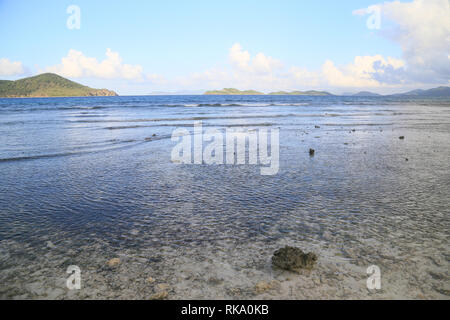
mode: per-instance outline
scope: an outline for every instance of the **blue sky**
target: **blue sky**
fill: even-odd
[[[355,14],[355,10],[370,7],[378,2],[361,0],[331,1],[151,1],[36,1],[0,0],[0,35],[2,43],[0,50],[0,79],[15,79],[45,71],[53,71],[76,81],[93,86],[115,89],[122,94],[143,94],[155,91],[173,91],[215,89],[228,85],[245,89],[254,88],[263,90],[324,88],[337,91],[368,89],[384,92],[413,87],[448,84],[448,74],[432,75],[430,70],[411,70],[415,60],[410,63],[408,51],[414,44],[407,43],[407,34],[399,34],[406,24],[401,14],[420,13],[428,4],[419,0],[402,2],[404,6],[383,6],[380,29],[369,29],[365,23],[371,14]],[[438,16],[434,18],[442,29],[444,45],[438,48],[442,53],[438,60],[442,63],[448,63],[448,28],[447,23]],[[65,11],[72,4],[80,8],[80,29],[68,29],[66,23],[70,15]],[[98,69],[110,64],[101,65],[108,49],[120,57],[120,65],[114,64],[115,71],[108,73]],[[448,11],[448,0],[427,0],[433,3],[432,12]],[[64,67],[61,59],[68,56],[70,50],[75,50],[69,60]],[[363,62],[355,63],[355,57],[366,57]],[[88,64],[89,59],[96,59],[98,64]],[[408,23],[409,32],[413,32],[414,26]],[[435,50],[431,47],[424,50]],[[233,46],[235,55],[231,53]]]

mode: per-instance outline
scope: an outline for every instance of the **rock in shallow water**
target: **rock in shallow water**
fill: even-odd
[[[275,252],[272,258],[272,264],[276,267],[286,270],[295,272],[299,272],[303,269],[307,269],[309,270],[313,268],[317,260],[317,255],[313,253],[309,253],[305,254],[301,249],[293,247],[287,246],[280,249]]]
[[[150,300],[162,300],[167,298],[168,297],[168,293],[165,291],[160,291],[162,292],[158,292],[154,294],[149,297]]]
[[[107,263],[108,266],[111,267],[117,267],[120,263],[120,259],[118,258],[112,258],[114,259],[110,259]]]

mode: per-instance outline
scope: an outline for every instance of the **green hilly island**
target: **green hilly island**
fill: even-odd
[[[0,97],[70,97],[93,96],[117,96],[117,94],[113,91],[105,89],[94,89],[69,80],[58,75],[50,73],[45,73],[39,75],[14,81],[4,80],[0,80]]]

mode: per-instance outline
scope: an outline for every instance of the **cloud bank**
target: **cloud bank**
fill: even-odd
[[[22,63],[17,61],[13,62],[6,58],[0,58],[0,76],[11,76],[20,75],[25,73],[25,69],[22,64]]]
[[[123,64],[119,53],[115,52],[108,48],[106,51],[106,58],[100,62],[95,58],[85,56],[82,52],[73,49],[69,50],[68,55],[62,58],[60,64],[46,68],[45,71],[55,73],[65,77],[74,78],[88,78],[111,79],[141,80],[144,78],[142,66],[138,65]]]
[[[286,69],[279,60],[258,52],[254,57],[247,51],[245,51],[239,43],[235,43],[229,50],[229,67],[221,69],[212,69],[199,73],[195,73],[189,76],[178,79],[177,85],[194,88],[202,85],[209,88],[234,87],[245,89],[250,88],[260,90],[292,90],[302,88],[374,88],[386,86],[379,78],[384,76],[387,70],[397,70],[404,67],[404,61],[390,57],[384,57],[380,55],[370,56],[357,56],[349,65],[338,66],[331,60],[326,60],[320,70],[308,70],[294,65]]]

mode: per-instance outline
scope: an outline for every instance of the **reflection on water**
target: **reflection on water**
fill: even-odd
[[[389,98],[262,96],[156,96],[34,99],[0,99],[0,276],[0,298],[147,298],[156,292],[158,283],[169,284],[169,298],[449,298],[449,271],[450,145],[450,100],[404,100]],[[276,176],[261,176],[259,167],[248,165],[176,165],[169,160],[174,143],[170,139],[173,130],[182,127],[191,131],[195,120],[201,120],[204,127],[266,127],[280,128],[280,170]],[[269,262],[273,251],[287,244],[316,252],[320,258],[317,268],[308,276],[295,276],[272,269]],[[83,290],[69,291],[65,288],[66,268],[74,263],[82,269]],[[365,286],[367,266],[374,264],[382,269],[382,290],[370,293]],[[274,280],[278,284],[263,294],[254,291],[256,282]],[[105,263],[114,256],[121,259],[120,265],[112,271]],[[308,148],[315,148],[315,157],[309,157]],[[149,276],[156,280],[152,285],[146,281]]]

